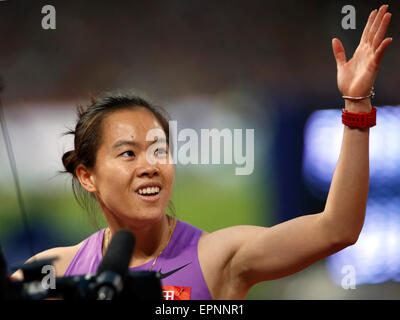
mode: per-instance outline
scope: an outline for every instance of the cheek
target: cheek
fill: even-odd
[[[129,172],[124,168],[109,164],[105,164],[97,169],[98,174],[96,179],[98,191],[102,194],[115,193],[119,193],[119,191],[129,180]]]
[[[173,186],[175,174],[175,170],[174,165],[170,164],[168,165],[163,165],[163,167],[159,169],[161,169],[164,180],[164,186],[169,196],[170,197],[172,193]]]
[[[175,168],[173,164],[167,164],[169,165],[165,165],[164,173],[165,179],[168,185],[172,188],[172,187],[174,180],[175,172]]]

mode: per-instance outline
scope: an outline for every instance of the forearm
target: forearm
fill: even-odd
[[[346,241],[355,242],[362,228],[365,216],[369,185],[369,128],[363,129],[356,129],[345,126],[340,154],[331,184],[324,212],[324,216],[329,225],[329,230],[333,231],[333,236]],[[345,109],[352,112],[369,112],[371,108],[370,100],[364,100],[361,102],[353,102],[346,100]]]

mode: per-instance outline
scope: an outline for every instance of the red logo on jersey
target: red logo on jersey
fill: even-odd
[[[162,286],[163,292],[163,296],[164,300],[190,300],[191,292],[191,287],[173,286]]]

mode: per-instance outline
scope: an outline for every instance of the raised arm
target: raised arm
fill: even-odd
[[[210,283],[216,287],[211,288],[217,298],[242,298],[251,286],[258,282],[275,279],[292,274],[356,242],[363,226],[369,187],[369,129],[355,129],[345,126],[340,156],[334,173],[325,208],[322,213],[306,215],[285,222],[269,228],[248,226],[238,226],[217,231],[204,237],[203,242],[208,249],[204,259],[213,257],[215,261],[215,268],[223,270]],[[361,97],[369,94],[376,78],[382,57],[391,40],[390,38],[384,39],[391,16],[387,11],[387,6],[382,6],[378,12],[374,10],[370,15],[359,45],[351,59],[347,62],[343,46],[337,38],[332,41],[333,50],[337,65],[337,78],[339,90],[344,96]],[[366,98],[357,102],[346,100],[345,109],[352,112],[368,112],[372,109],[370,99]],[[234,293],[233,295],[225,294],[228,292]]]
[[[340,156],[337,165],[332,181],[325,209],[325,217],[332,226],[334,231],[342,234],[346,234],[355,241],[361,231],[364,219],[368,195],[369,179],[369,128],[363,129],[355,129],[345,126]],[[339,89],[344,96],[350,96],[354,97],[367,96],[371,90],[378,72],[380,62],[386,49],[392,40],[391,38],[384,39],[391,17],[391,13],[386,13],[388,7],[385,5],[380,8],[379,13],[375,10],[371,13],[361,39],[360,43],[351,60],[346,61],[345,51],[340,41],[336,38],[332,42],[333,50],[336,60],[338,73],[337,78]],[[358,101],[345,100],[345,109],[352,112],[371,112],[371,102],[369,98]]]

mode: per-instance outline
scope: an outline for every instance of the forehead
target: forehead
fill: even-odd
[[[117,140],[122,139],[133,140],[145,140],[147,132],[152,129],[158,128],[163,129],[160,123],[152,112],[142,107],[137,107],[135,108],[122,110],[111,113],[103,120],[102,130],[103,142],[107,144],[111,144]]]

